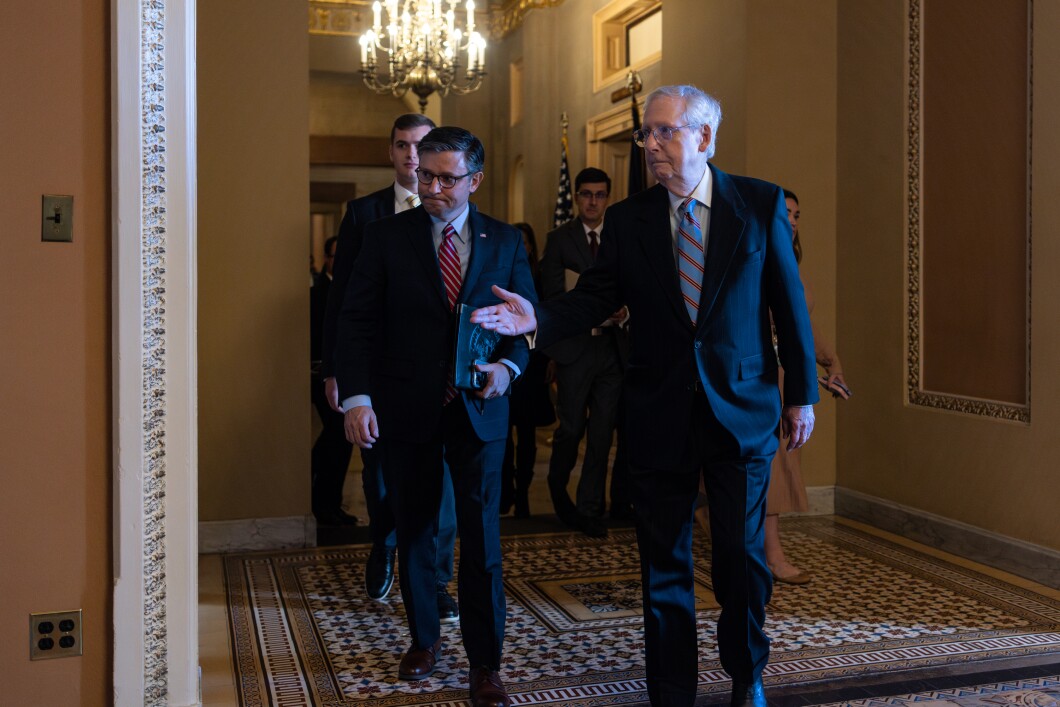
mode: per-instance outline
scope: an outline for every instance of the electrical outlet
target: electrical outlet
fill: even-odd
[[[30,660],[38,660],[77,656],[82,655],[82,609],[68,611],[36,613],[30,614]]]

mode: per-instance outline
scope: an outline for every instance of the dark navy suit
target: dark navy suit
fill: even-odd
[[[470,665],[499,669],[505,617],[499,536],[500,475],[508,426],[508,397],[483,400],[463,392],[442,408],[451,362],[453,325],[432,237],[431,219],[422,207],[368,224],[364,231],[364,243],[354,268],[340,321],[337,376],[344,395],[370,394],[379,429],[379,441],[386,459],[386,477],[396,512],[402,595],[415,648],[428,648],[440,637],[433,573],[436,526],[444,457],[452,474],[461,547],[459,579],[460,623]],[[519,230],[477,212],[472,205],[467,222],[471,251],[458,302],[480,307],[500,303],[489,287],[496,283],[536,302],[532,277]],[[524,337],[504,337],[491,360],[507,359],[524,371],[530,355]]]
[[[711,165],[713,181],[702,296],[695,325],[690,321],[679,287],[671,230],[669,193],[659,185],[609,207],[596,266],[584,273],[572,293],[538,306],[537,346],[545,346],[595,324],[625,303],[636,326],[630,331],[630,355],[624,384],[630,466],[642,569],[648,686],[652,705],[692,705],[696,692],[697,646],[691,559],[692,511],[701,473],[706,484],[711,513],[714,593],[723,610],[717,627],[721,665],[735,679],[748,683],[759,677],[768,659],[769,641],[763,629],[772,583],[763,550],[765,502],[770,460],[776,449],[781,402],[777,386],[777,356],[772,343],[770,313],[775,324],[785,376],[784,399],[788,405],[809,405],[818,400],[811,328],[792,247],[783,194],[774,184],[726,174]]]
[[[391,185],[383,189],[349,202],[339,230],[333,276],[324,319],[321,376],[332,377],[336,375],[335,355],[339,317],[356,259],[361,249],[365,226],[369,223],[394,214],[395,188]],[[388,496],[384,475],[382,454],[379,449],[361,449],[363,466],[362,485],[370,521],[369,528],[373,544],[390,549],[397,546],[394,515]],[[453,574],[456,523],[451,481],[447,478],[445,482],[438,531],[438,556],[436,560],[436,580],[439,585],[448,584]],[[340,386],[339,401],[349,397],[346,391]]]

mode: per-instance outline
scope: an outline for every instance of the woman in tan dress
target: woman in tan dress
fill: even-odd
[[[772,463],[770,484],[768,491],[765,530],[765,544],[766,560],[775,581],[793,584],[805,584],[811,580],[812,575],[790,563],[785,556],[780,540],[779,525],[779,513],[804,512],[808,510],[808,500],[800,468],[800,450],[786,451],[785,444],[781,443]],[[811,317],[817,364],[825,370],[824,383],[835,396],[845,399],[849,398],[849,390],[846,386],[840,361],[832,346],[821,335],[813,320],[814,299],[809,283],[803,278],[807,304]],[[802,253],[798,228],[800,214],[798,200],[794,193],[784,189],[789,220],[793,233],[793,246],[797,261],[801,262]],[[783,392],[783,373],[781,369],[779,384]]]

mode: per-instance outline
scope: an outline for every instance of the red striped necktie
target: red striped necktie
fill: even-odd
[[[460,260],[453,241],[456,236],[456,232],[452,224],[448,222],[443,231],[443,239],[438,255],[442,277],[450,310],[454,308],[457,299],[462,285],[462,278],[460,268]],[[453,384],[453,372],[450,368],[445,392],[443,396],[443,407],[456,397],[457,392]]]
[[[460,292],[462,281],[459,256],[456,250],[454,240],[457,233],[450,222],[443,231],[443,241],[439,249],[439,262],[449,307],[453,309]]]

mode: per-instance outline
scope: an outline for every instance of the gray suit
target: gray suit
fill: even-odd
[[[567,493],[567,486],[576,461],[581,437],[586,436],[586,451],[577,492],[576,512],[591,518],[601,518],[605,510],[605,489],[608,457],[612,441],[622,381],[624,360],[628,344],[626,332],[621,327],[610,326],[595,328],[555,343],[544,352],[557,363],[557,414],[560,424],[554,436],[548,479],[553,504],[558,515],[569,523],[576,508]],[[558,298],[567,290],[567,271],[581,274],[593,264],[593,258],[581,219],[575,219],[549,233],[540,266],[543,300]]]

